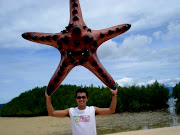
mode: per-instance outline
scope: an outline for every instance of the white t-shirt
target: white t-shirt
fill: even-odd
[[[82,110],[79,110],[78,107],[72,108],[70,108],[69,112],[71,121],[72,129],[72,131],[73,135],[97,135],[96,130],[95,113],[95,108],[92,106],[86,106],[86,109]]]

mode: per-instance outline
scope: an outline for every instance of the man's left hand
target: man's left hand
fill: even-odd
[[[113,95],[117,95],[118,89],[116,87],[116,90],[114,90],[110,89],[110,90]]]

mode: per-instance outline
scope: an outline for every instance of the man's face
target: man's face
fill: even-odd
[[[78,104],[79,107],[83,107],[87,105],[86,104],[88,100],[88,99],[85,92],[80,93],[82,92],[78,92],[77,95],[76,100]]]

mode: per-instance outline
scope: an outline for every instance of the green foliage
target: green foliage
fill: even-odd
[[[173,91],[172,95],[176,98],[177,98],[176,107],[178,113],[180,113],[180,82],[177,84],[176,85],[173,89]]]
[[[140,86],[133,86],[128,88],[124,87],[125,88],[118,87],[118,91],[117,104],[116,112],[133,111],[142,111],[159,109],[166,108],[167,106],[167,101],[169,97],[169,89],[160,84],[157,81],[151,85],[147,85],[147,87],[143,86],[139,87]],[[15,98],[8,103],[2,106],[1,111],[1,115],[4,116],[38,116],[47,115],[46,103],[45,98],[45,93],[46,87],[42,87],[42,88],[37,87],[33,89],[23,93],[18,97]],[[56,92],[52,95],[52,103],[55,110],[62,110],[70,107],[74,107],[77,106],[76,100],[75,98],[75,94],[76,90],[81,86],[71,85],[60,85],[60,86]],[[110,103],[111,103],[112,95],[108,87],[95,87],[92,85],[88,87],[84,86],[87,90],[89,94],[89,100],[87,104],[89,106],[97,106],[103,108],[109,107]]]
[[[1,111],[1,115],[4,116],[34,116],[39,115],[40,112],[42,116],[43,115],[47,115],[46,108],[45,97],[42,95],[44,95],[45,87],[39,88],[37,87],[32,90],[30,90],[21,94],[20,95],[20,96],[15,98],[8,103],[2,106]]]
[[[118,101],[117,112],[132,111],[143,111],[160,109],[168,107],[167,103],[169,96],[169,90],[165,86],[160,84],[156,81],[151,85],[147,85],[147,87],[146,87],[142,85],[141,87],[137,86],[133,86],[129,88],[120,88],[119,86],[118,97]]]

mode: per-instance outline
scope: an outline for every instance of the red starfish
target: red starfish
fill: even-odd
[[[47,87],[47,93],[48,95],[52,95],[56,90],[71,70],[73,68],[76,66],[81,65],[88,69],[96,75],[104,84],[112,89],[116,90],[116,83],[100,62],[97,56],[96,50],[102,43],[110,39],[127,31],[132,26],[129,24],[124,24],[100,30],[92,30],[86,26],[83,20],[82,14],[80,6],[79,0],[70,0],[70,21],[68,26],[67,26],[65,30],[64,30],[59,33],[45,33],[29,32],[22,34],[22,37],[28,40],[35,42],[52,46],[56,48],[60,51],[61,55],[61,60],[58,67],[55,72],[50,81]]]

